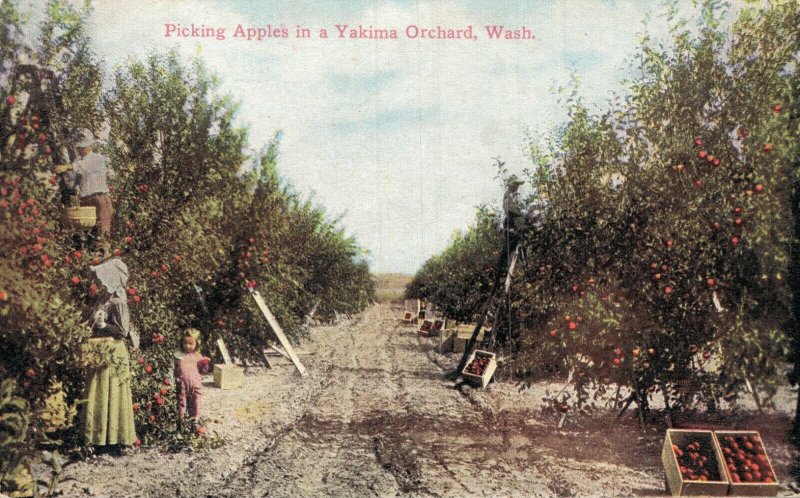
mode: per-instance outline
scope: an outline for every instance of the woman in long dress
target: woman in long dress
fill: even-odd
[[[105,287],[110,297],[94,312],[92,325],[93,337],[89,339],[88,348],[90,363],[87,378],[84,435],[88,444],[99,446],[131,446],[136,439],[131,389],[130,385],[131,377],[128,351],[125,339],[129,337],[134,347],[138,348],[138,336],[130,323],[125,289],[128,277],[128,267],[119,259],[113,258],[91,268]]]

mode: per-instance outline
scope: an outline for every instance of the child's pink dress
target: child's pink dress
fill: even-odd
[[[176,386],[178,401],[178,415],[181,419],[185,417],[188,409],[188,415],[193,418],[197,418],[201,416],[202,398],[202,379],[198,369],[198,361],[203,357],[196,352],[188,353],[179,352],[175,354],[175,368]]]

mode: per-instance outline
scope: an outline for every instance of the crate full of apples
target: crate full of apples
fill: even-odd
[[[720,449],[712,432],[707,430],[669,429],[666,434],[662,454],[662,461],[664,466],[668,490],[674,496],[704,495],[711,496],[727,496],[729,485]]]
[[[462,373],[462,378],[469,383],[481,387],[486,387],[491,379],[496,369],[496,358],[495,354],[487,351],[475,350],[470,356]]]
[[[746,496],[775,496],[780,488],[772,466],[760,436],[757,431],[715,431],[715,435],[721,450],[725,465],[725,471],[730,482],[729,495]]]

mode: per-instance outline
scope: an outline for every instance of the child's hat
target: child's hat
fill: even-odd
[[[92,133],[89,129],[85,128],[81,128],[76,130],[73,137],[74,145],[78,147],[89,147],[95,144],[95,139]]]

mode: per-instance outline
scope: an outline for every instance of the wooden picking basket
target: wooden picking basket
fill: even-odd
[[[79,206],[77,207],[69,207],[65,209],[62,215],[62,224],[69,227],[76,228],[83,228],[87,229],[96,226],[96,208],[93,206]]]
[[[761,466],[766,465],[766,469],[760,470],[769,470],[774,478],[772,483],[758,482],[734,482],[731,478],[731,474],[729,469],[725,467],[726,478],[730,481],[729,495],[740,496],[776,496],[779,490],[779,484],[770,460],[768,456],[760,434],[756,431],[750,431],[744,430],[732,431],[714,431],[715,438],[720,449],[722,461],[724,462],[725,454],[723,450],[724,443],[726,436],[731,436],[735,438],[740,438],[743,436],[757,436],[759,443],[764,454],[764,458],[765,462],[760,462]]]
[[[712,432],[707,430],[675,429],[669,429],[666,433],[662,453],[662,461],[664,468],[669,492],[674,496],[704,495],[709,496],[727,496],[729,485],[728,479],[724,466],[720,448]],[[689,439],[700,439],[704,447],[709,448],[713,461],[708,461],[710,469],[716,467],[720,480],[714,480],[702,481],[685,479],[681,474],[678,460],[673,449],[673,444],[683,449]]]
[[[473,351],[465,365],[464,369],[461,373],[462,377],[466,382],[479,387],[486,387],[490,381],[497,367],[496,358],[495,354],[487,351],[479,350]],[[488,357],[490,360],[482,375],[476,375],[467,372],[467,368],[471,365],[474,359],[480,357]]]

